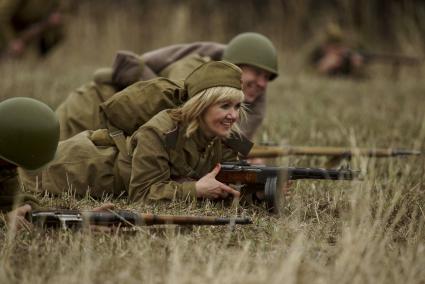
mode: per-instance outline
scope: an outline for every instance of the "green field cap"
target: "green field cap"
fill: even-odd
[[[189,98],[191,98],[200,92],[211,87],[224,86],[232,87],[241,90],[241,76],[242,72],[240,68],[233,64],[225,61],[212,61],[204,64],[200,66],[190,73],[187,77],[185,81],[185,87],[188,93]]]

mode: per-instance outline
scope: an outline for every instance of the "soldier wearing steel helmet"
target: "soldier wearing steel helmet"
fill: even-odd
[[[33,209],[40,209],[38,201],[31,195],[20,192],[20,182],[18,178],[18,167],[22,169],[31,171],[39,169],[52,160],[55,156],[58,145],[59,137],[59,122],[54,112],[45,104],[34,99],[22,97],[18,97],[5,100],[0,103],[0,214],[6,214],[3,218],[13,229],[23,227],[29,228],[30,224],[25,220],[25,215]],[[114,208],[113,204],[107,203],[92,210],[96,211],[108,210]]]
[[[248,32],[237,35],[226,45],[213,42],[199,42],[169,46],[145,53],[140,56],[141,72],[139,80],[148,80],[159,76],[181,81],[192,71],[197,67],[210,60],[225,60],[237,65],[242,69],[242,75],[243,91],[245,95],[245,103],[248,108],[248,116],[246,121],[242,126],[242,131],[248,138],[252,138],[261,124],[266,112],[266,100],[265,93],[269,82],[275,79],[278,75],[277,52],[272,42],[266,37],[257,33]],[[102,126],[93,124],[88,128],[81,127],[89,121],[96,121],[93,117],[82,117],[75,107],[73,111],[62,112],[70,105],[81,105],[84,97],[80,95],[66,100],[58,110],[62,126],[73,130],[61,136],[61,140],[68,138],[83,130],[100,128]],[[102,73],[103,81],[112,79],[115,70],[111,68],[110,70],[104,69]],[[91,116],[96,116],[99,114],[91,112]],[[71,123],[73,127],[68,127]]]
[[[28,170],[34,170],[41,167],[53,159],[56,151],[59,139],[59,123],[54,113],[48,106],[41,102],[30,98],[19,97],[8,99],[0,103],[0,212],[3,213],[9,212],[6,219],[10,219],[15,215],[21,222],[25,223],[23,216],[32,209],[38,207],[38,203],[36,199],[28,194],[24,194],[19,191],[20,187],[17,172],[17,167],[21,167]]]

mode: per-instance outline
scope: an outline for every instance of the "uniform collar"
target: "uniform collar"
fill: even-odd
[[[193,133],[191,137],[187,138],[185,134],[187,126],[177,126],[165,134],[165,144],[167,148],[174,149],[181,149],[185,143],[184,141],[189,140],[191,145],[195,145],[197,149],[203,152],[209,147],[219,140],[219,137],[210,138],[206,137],[204,133],[199,129]],[[244,156],[247,156],[253,146],[253,143],[243,135],[234,135],[229,138],[223,140],[224,144],[231,148],[235,151],[240,153]]]
[[[206,136],[200,127],[190,136],[189,140],[190,138],[196,145],[198,150],[202,151],[202,152],[209,147],[214,144],[214,142],[218,140],[218,137],[215,137],[211,138]]]
[[[187,140],[189,141],[190,147],[196,146],[196,148],[201,152],[203,152],[217,141],[219,141],[218,137],[211,138],[206,136],[203,131],[199,128],[193,133],[192,133],[190,137],[186,137],[185,133],[187,129],[187,125],[183,125],[179,124],[173,129],[166,133],[165,134],[165,144],[167,148],[174,149],[181,149],[185,145]]]

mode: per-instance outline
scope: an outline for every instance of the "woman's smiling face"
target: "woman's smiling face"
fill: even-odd
[[[208,137],[212,137],[216,136],[224,138],[228,137],[230,135],[232,127],[239,119],[239,112],[241,105],[241,101],[236,99],[224,101],[214,104],[207,108],[207,109],[203,115],[203,122],[202,129]]]

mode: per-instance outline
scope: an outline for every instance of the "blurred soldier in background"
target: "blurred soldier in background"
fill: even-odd
[[[5,57],[19,57],[26,53],[29,47],[34,48],[40,56],[45,56],[54,46],[60,42],[63,37],[63,27],[62,0],[0,0],[0,53]]]
[[[257,33],[242,33],[233,38],[227,45],[211,42],[198,42],[187,44],[177,44],[142,54],[137,61],[130,53],[118,54],[113,68],[109,70],[103,70],[96,75],[95,83],[106,82],[112,82],[116,85],[117,77],[121,78],[118,88],[122,88],[134,81],[137,73],[141,72],[138,80],[148,80],[159,76],[178,81],[184,80],[187,75],[197,67],[210,60],[226,60],[239,66],[242,70],[242,77],[243,91],[245,95],[245,103],[248,109],[248,116],[246,121],[242,126],[242,131],[248,138],[252,138],[261,124],[266,112],[266,99],[265,94],[269,81],[274,80],[278,75],[277,51],[271,41],[266,37]],[[66,139],[86,129],[99,129],[97,114],[98,105],[105,98],[85,98],[94,92],[82,91],[78,95],[74,93],[57,109],[62,129],[61,140]],[[117,68],[126,69],[131,69],[130,75],[125,72],[119,72]],[[122,76],[118,73],[127,74]],[[90,110],[86,112],[83,108]]]
[[[363,75],[365,60],[361,54],[355,51],[358,48],[349,43],[340,27],[332,22],[327,27],[323,35],[320,39],[320,43],[316,44],[314,48],[310,53],[309,61],[312,66],[321,74],[332,76],[347,76],[362,77]]]
[[[38,203],[36,199],[28,194],[20,193],[20,186],[17,173],[18,166],[28,170],[33,170],[41,167],[53,159],[56,151],[59,139],[59,123],[54,113],[47,105],[34,99],[20,97],[6,100],[0,103],[0,213],[10,212],[6,215],[7,222],[16,221],[18,226],[25,226],[27,223],[24,218],[26,213],[38,207]]]

